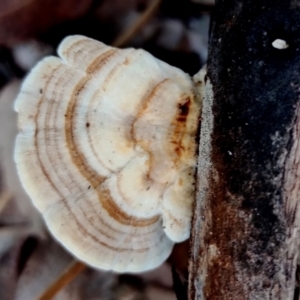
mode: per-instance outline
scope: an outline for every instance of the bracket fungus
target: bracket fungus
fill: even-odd
[[[22,183],[34,204],[42,214],[51,233],[71,252],[79,259],[94,267],[121,272],[140,272],[157,267],[170,255],[174,242],[184,241],[189,237],[194,193],[197,145],[196,141],[202,97],[196,93],[193,79],[179,69],[170,66],[142,50],[128,49],[120,50],[82,36],[71,36],[64,39],[57,50],[60,57],[46,57],[34,68],[24,82],[14,107],[19,114],[19,134],[16,141],[15,160]]]

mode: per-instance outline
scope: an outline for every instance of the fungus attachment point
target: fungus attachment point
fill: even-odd
[[[193,80],[185,73],[160,61],[145,51],[132,49],[119,50],[82,36],[72,36],[66,38],[58,48],[59,57],[47,57],[34,68],[24,82],[14,108],[19,114],[19,134],[16,142],[15,159],[21,180],[33,202],[42,214],[50,231],[63,245],[79,259],[94,267],[121,272],[140,272],[157,267],[168,257],[175,242],[181,242],[189,237],[194,191],[196,160],[196,136],[201,106],[201,95],[195,96]]]
[[[280,50],[286,49],[290,46],[286,43],[286,41],[281,39],[277,39],[273,41],[272,44],[273,47]]]

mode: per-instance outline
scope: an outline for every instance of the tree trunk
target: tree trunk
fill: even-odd
[[[197,197],[192,227],[189,290],[189,299],[232,299],[236,300],[251,299],[294,299],[297,261],[299,252],[300,198],[300,0],[246,0],[242,1],[226,0],[218,0],[212,21],[208,68],[206,80],[206,95],[203,107],[200,140]],[[277,39],[284,40],[289,47],[279,50],[271,44]]]

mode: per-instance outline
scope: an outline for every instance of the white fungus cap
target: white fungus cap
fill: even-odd
[[[43,215],[49,229],[62,244],[79,259],[94,267],[121,272],[140,272],[157,267],[170,255],[174,242],[182,242],[189,237],[194,191],[196,160],[196,136],[202,102],[194,96],[192,79],[179,69],[170,66],[142,50],[129,49],[119,50],[82,36],[69,36],[60,44],[58,51],[60,58],[54,57],[45,58],[35,67],[26,79],[14,106],[19,115],[19,134],[16,141],[15,160],[22,183],[35,205]]]

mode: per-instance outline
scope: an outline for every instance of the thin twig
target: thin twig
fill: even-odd
[[[73,261],[64,271],[43,293],[38,299],[39,300],[49,300],[53,298],[58,292],[68,284],[79,274],[86,268],[86,265],[81,262],[77,261]]]
[[[12,197],[12,193],[8,190],[6,189],[2,191],[0,191],[0,212],[4,209],[7,204]]]
[[[153,0],[149,6],[142,15],[138,18],[136,22],[135,22],[118,37],[116,39],[112,44],[112,46],[117,47],[119,47],[124,45],[128,43],[132,38],[151,18],[158,8],[162,0]]]

